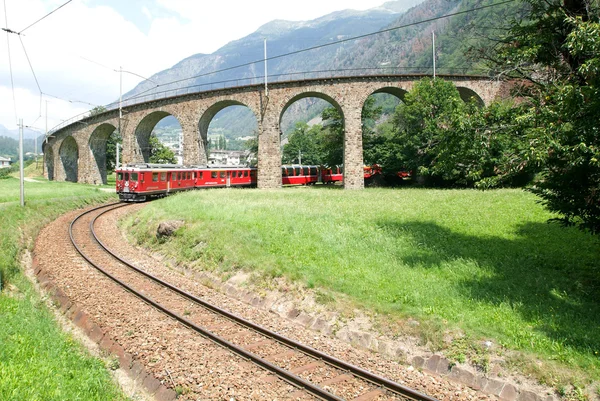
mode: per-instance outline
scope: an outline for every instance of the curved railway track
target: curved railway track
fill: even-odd
[[[115,254],[96,235],[94,224],[101,216],[126,205],[120,204],[109,204],[92,209],[78,215],[69,225],[69,234],[72,244],[80,255],[97,270],[142,300],[201,336],[214,342],[298,388],[298,398],[303,393],[324,400],[402,400],[437,401],[431,397],[285,337],[220,308],[147,272]],[[79,228],[87,223],[87,228]]]

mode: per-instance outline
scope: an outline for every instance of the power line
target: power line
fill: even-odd
[[[23,32],[31,27],[44,19],[58,10],[66,5],[72,1],[73,0],[68,0],[68,1],[52,11],[36,21],[20,31],[19,33],[18,31],[18,35],[21,35]]]
[[[101,105],[93,104],[88,102],[77,100],[68,99],[60,97],[43,92],[42,93],[43,95],[57,99],[65,101],[71,103],[78,103],[85,104],[95,107],[97,107]]]
[[[7,32],[7,43],[8,51],[9,67],[10,73],[11,83],[13,98],[13,104],[15,115],[15,121],[17,125],[18,123],[17,110],[14,83],[12,67],[9,33],[15,33],[8,28],[8,24],[6,4],[6,0],[4,0],[4,4],[5,20],[6,29],[2,29]]]
[[[157,87],[169,85],[214,74],[220,73],[266,61],[273,60],[321,48],[343,43],[396,30],[418,25],[473,12],[510,3],[518,0],[506,0],[501,2],[478,7],[427,19],[390,28],[353,37],[311,47],[266,58],[218,70],[172,81],[158,85]],[[141,92],[143,93],[150,91],[152,89]]]
[[[39,91],[41,95],[42,92],[36,75],[29,57],[24,44],[22,40],[22,38],[19,34],[19,39],[22,45],[22,47],[26,56],[26,58],[30,67],[31,71],[33,75]]]

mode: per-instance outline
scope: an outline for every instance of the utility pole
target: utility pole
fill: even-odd
[[[23,149],[23,120],[19,118],[19,153],[20,175],[20,203],[21,207],[24,207],[24,182]]]
[[[265,78],[264,77],[265,83],[265,96],[268,97],[268,86],[267,81],[268,83],[267,74],[268,73],[267,66],[267,40],[265,37],[264,42],[264,70],[265,70],[264,74]]]
[[[302,155],[301,150],[298,150],[298,161],[299,159],[298,163],[301,164],[302,164]]]
[[[435,80],[436,76],[436,60],[435,37],[435,33],[436,32],[432,31],[432,42],[433,68],[433,77]]]
[[[120,145],[118,142],[116,145],[116,161],[115,168],[119,168],[120,166]]]
[[[119,70],[120,74],[120,86],[119,105],[119,110],[118,129],[119,134],[122,138],[121,128],[122,112],[122,74],[123,70],[121,65]],[[118,153],[118,147],[117,149],[117,155]]]

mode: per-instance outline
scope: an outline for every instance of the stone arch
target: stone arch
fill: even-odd
[[[460,95],[462,100],[467,103],[472,101],[473,100],[475,101],[476,105],[480,107],[484,107],[485,103],[478,93],[473,90],[469,88],[465,87],[456,86],[457,89]]]
[[[78,172],[79,152],[79,148],[77,143],[73,136],[69,136],[64,139],[60,147],[59,151],[59,155],[63,170],[65,174],[65,181],[78,182]]]
[[[341,117],[342,123],[342,127],[345,128],[345,115],[343,108],[333,97],[333,96],[322,91],[312,90],[309,90],[297,93],[288,98],[281,108],[278,119],[279,134],[280,141],[279,146],[281,146],[281,140],[283,133],[283,119],[286,112],[293,104],[303,99],[314,98],[322,100],[328,103],[336,109]],[[344,147],[345,141],[343,141],[339,156],[342,158],[341,163],[344,164]],[[280,159],[283,155],[283,152],[280,153]],[[345,129],[344,130],[344,139],[346,135]]]
[[[385,87],[378,89],[373,92],[367,96],[367,98],[372,95],[382,93],[388,94],[396,97],[401,100],[400,101],[404,102],[405,97],[408,92],[407,90],[397,87]],[[363,102],[363,105],[366,100],[366,97]]]
[[[91,171],[90,170],[92,182],[106,184],[107,182],[106,153],[108,140],[110,136],[116,129],[116,127],[108,123],[103,123],[96,128],[92,133],[89,140],[89,148],[92,156]]]
[[[46,172],[47,172],[47,177],[49,181],[55,180],[54,179],[54,152],[52,147],[48,143],[44,143],[42,147],[42,151],[44,155]]]
[[[367,135],[368,129],[365,129],[366,121],[363,116],[365,105],[368,99],[372,96],[380,94],[390,95],[396,98],[399,102],[403,103],[409,91],[399,87],[387,86],[375,90],[366,96],[361,103],[361,130],[363,142],[362,141],[363,163],[366,165],[377,164],[381,165],[382,161],[374,158],[373,153],[369,151],[369,140],[374,140],[375,135],[371,136]],[[376,132],[377,121],[372,121],[374,132]]]
[[[281,125],[281,121],[285,113],[290,106],[296,102],[302,99],[307,98],[316,98],[321,99],[329,103],[339,111],[343,121],[344,119],[344,113],[342,108],[340,104],[331,96],[323,92],[308,90],[310,91],[301,92],[294,95],[290,98],[282,105],[281,110],[279,114],[279,125]]]
[[[240,106],[245,107],[252,112],[258,127],[259,120],[254,110],[249,105],[237,100],[230,99],[226,100],[222,100],[215,103],[208,107],[202,114],[198,122],[199,138],[204,146],[202,147],[206,153],[206,160],[208,160],[209,147],[208,146],[208,132],[210,124],[214,117],[221,111],[228,107],[235,106]]]
[[[165,111],[155,111],[143,117],[135,129],[134,134],[134,155],[145,162],[148,162],[150,157],[150,151],[149,140],[152,132],[157,123],[164,118],[170,116],[175,118],[181,126],[181,122],[177,117],[170,113]]]

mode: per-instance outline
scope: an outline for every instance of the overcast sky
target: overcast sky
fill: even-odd
[[[44,130],[47,104],[49,129],[64,120],[98,105],[107,104],[119,98],[119,67],[146,77],[172,66],[182,59],[198,53],[211,53],[230,41],[249,35],[262,25],[274,19],[298,21],[314,19],[334,11],[346,9],[364,10],[382,5],[386,0],[311,0],[293,1],[271,0],[220,0],[207,2],[196,0],[74,0],[33,26],[29,25],[66,2],[68,0],[5,0],[6,12],[0,8],[0,26],[23,33],[19,36],[0,32],[0,124],[10,129],[17,129],[17,118],[23,118],[24,124]],[[123,74],[123,94],[132,88],[142,79],[130,74]],[[9,64],[9,45],[16,102],[13,101]],[[43,93],[71,100],[67,102],[44,95],[41,99],[38,85]],[[37,79],[37,84],[32,72],[32,67]],[[30,67],[25,52],[29,55]]]

